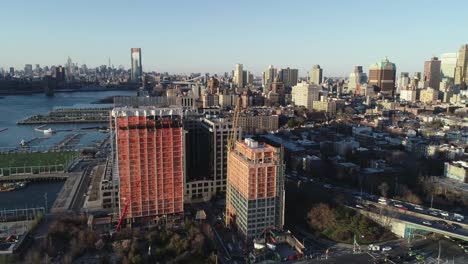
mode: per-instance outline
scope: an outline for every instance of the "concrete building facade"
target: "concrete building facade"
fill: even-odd
[[[430,61],[426,61],[424,65],[424,80],[426,84],[425,85],[426,87],[430,87],[434,89],[439,90],[439,87],[441,79],[440,74],[441,76],[441,62],[437,57],[433,57]]]
[[[468,44],[465,44],[459,49],[456,68],[455,69],[455,79],[454,84],[456,85],[460,85],[463,89],[466,88],[466,85],[468,77]]]
[[[392,96],[394,94],[395,86],[396,72],[396,68],[395,64],[390,62],[387,57],[380,62],[372,65],[371,64],[369,71],[369,79],[368,83],[379,88],[381,93],[388,96]]]
[[[283,150],[266,144],[261,144],[249,138],[244,141],[237,141],[233,149],[228,155],[228,174],[226,200],[226,224],[231,226],[238,230],[244,237],[247,240],[260,236],[268,229],[282,229],[284,224],[284,173]]]
[[[301,82],[292,88],[292,92],[291,93],[292,97],[292,101],[298,106],[303,106],[307,108],[308,109],[312,109],[313,102],[315,101],[319,101],[319,97],[320,87],[316,85],[309,84],[305,82]]]
[[[312,84],[320,85],[322,83],[323,77],[323,69],[319,67],[321,66],[319,65],[314,65],[310,72],[309,83]]]
[[[226,191],[227,159],[227,150],[226,146],[229,133],[232,128],[232,124],[230,121],[216,117],[205,118],[185,119],[184,123],[186,147],[185,151],[186,155],[186,175],[184,199],[185,202],[194,202],[207,201],[215,195]],[[242,134],[242,129],[238,127],[237,133],[239,139]]]
[[[444,167],[444,176],[464,183],[468,183],[468,163],[463,161],[459,161],[455,162],[445,162]]]

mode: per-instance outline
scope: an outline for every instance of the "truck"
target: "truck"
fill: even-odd
[[[380,246],[371,244],[368,246],[368,250],[371,251],[380,251]]]
[[[378,201],[379,204],[387,205],[387,200],[384,198],[379,198]]]

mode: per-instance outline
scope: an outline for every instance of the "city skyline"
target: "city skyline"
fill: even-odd
[[[301,77],[305,77],[313,65],[320,64],[324,71],[323,76],[348,76],[353,70],[355,65],[362,65],[366,72],[371,64],[386,56],[397,65],[398,72],[422,72],[426,60],[444,53],[457,52],[461,44],[468,42],[462,31],[468,23],[463,17],[462,11],[467,4],[461,1],[439,2],[423,5],[421,1],[395,1],[375,4],[370,1],[347,2],[339,1],[339,10],[331,3],[294,1],[266,3],[261,1],[247,5],[239,3],[234,5],[212,1],[157,3],[142,1],[130,6],[118,1],[99,3],[83,2],[66,4],[71,12],[53,13],[55,0],[44,4],[27,1],[24,19],[19,20],[8,12],[4,16],[5,21],[13,21],[12,27],[7,27],[0,66],[6,69],[11,66],[21,70],[25,64],[64,65],[68,56],[80,65],[85,64],[90,66],[107,65],[110,57],[114,66],[121,65],[130,69],[128,50],[133,47],[140,47],[143,51],[143,71],[151,71],[176,73],[207,72],[216,73],[231,72],[237,62],[257,76],[270,64],[284,68],[297,68]],[[371,16],[377,10],[384,10],[388,14],[397,14],[394,19]],[[14,10],[20,7],[18,3],[8,1],[3,7]],[[457,5],[452,13],[438,11]],[[127,18],[127,13],[138,13],[137,19]],[[280,19],[273,20],[271,14],[283,13]],[[42,25],[39,29],[28,29],[32,23]],[[436,19],[428,19],[428,14],[438,13]],[[389,28],[393,31],[390,35],[381,28]],[[304,30],[304,25],[310,25],[310,32]],[[243,12],[242,19],[235,14]],[[88,20],[81,19],[85,13]],[[45,39],[44,35],[46,27],[48,31]],[[35,43],[34,38],[42,40]],[[379,23],[367,23],[375,20]],[[315,10],[311,16],[310,10]]]

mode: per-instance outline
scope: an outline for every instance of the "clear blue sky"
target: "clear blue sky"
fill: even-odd
[[[346,76],[353,70],[353,65],[363,65],[366,71],[370,65],[386,56],[397,65],[398,71],[423,71],[423,61],[445,52],[456,52],[462,44],[468,43],[468,0],[306,0],[301,1],[291,0],[163,0],[132,1],[108,0],[43,0],[5,0],[0,3],[1,12],[0,67],[12,66],[22,68],[26,63],[46,65],[64,64],[68,56],[80,64],[85,63],[89,66],[106,65],[109,56],[115,66],[121,65],[130,68],[130,47],[141,47],[143,67],[146,72],[153,70],[183,73],[192,72],[206,72],[219,73],[232,70],[235,63],[244,63],[244,68],[258,74],[270,64],[280,67],[289,67],[299,68],[301,77],[315,64],[320,64],[324,70],[324,76]]]

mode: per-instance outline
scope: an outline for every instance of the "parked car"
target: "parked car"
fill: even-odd
[[[422,221],[422,224],[430,226],[432,226],[432,223],[429,221]]]
[[[392,247],[388,246],[384,246],[382,249],[383,252],[392,250]]]
[[[440,214],[436,211],[432,211],[432,209],[429,213],[429,214],[434,216],[438,216]]]
[[[420,206],[415,206],[414,208],[415,210],[424,211],[424,208]]]

